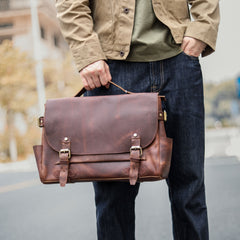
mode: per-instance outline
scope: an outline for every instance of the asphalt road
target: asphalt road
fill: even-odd
[[[43,185],[39,183],[37,172],[0,172],[0,240],[96,240],[95,211],[93,189],[91,183],[75,183],[62,188],[57,185]],[[209,155],[206,161],[206,185],[210,232],[210,240],[240,240],[240,191],[239,187],[240,179],[240,162],[237,157],[224,154],[223,149],[218,147],[219,151]],[[136,203],[136,240],[172,240],[171,227],[170,208],[169,206],[167,188],[164,181],[142,184],[140,190]],[[217,136],[219,143],[226,147],[226,137],[221,142]],[[214,147],[216,141],[212,138],[210,146]]]

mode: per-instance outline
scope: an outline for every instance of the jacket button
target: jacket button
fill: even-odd
[[[129,8],[124,8],[124,13],[127,14],[129,13]]]
[[[125,53],[122,51],[120,51],[120,56],[123,57]]]

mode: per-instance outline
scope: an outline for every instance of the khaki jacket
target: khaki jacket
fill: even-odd
[[[125,60],[129,52],[134,21],[135,4],[135,0],[56,0],[57,15],[63,35],[67,41],[72,51],[75,62],[79,71],[89,64],[101,59],[112,59]],[[169,28],[176,43],[181,44],[183,37],[188,36],[201,40],[207,44],[207,47],[201,56],[206,56],[214,51],[216,43],[219,21],[219,0],[152,0],[153,8],[157,18]],[[190,14],[192,15],[193,21],[190,20]]]

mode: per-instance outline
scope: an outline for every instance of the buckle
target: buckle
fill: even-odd
[[[40,128],[44,127],[44,117],[42,116],[38,118],[38,125]]]
[[[139,150],[140,151],[140,155],[141,157],[143,152],[142,151],[142,147],[140,146],[131,146],[130,151],[131,154],[131,151],[135,150]]]
[[[167,121],[167,113],[165,109],[163,113],[164,115],[164,121]]]
[[[68,159],[72,158],[71,157],[71,153],[70,149],[61,149],[59,152],[59,156],[60,158],[60,154],[68,153]]]

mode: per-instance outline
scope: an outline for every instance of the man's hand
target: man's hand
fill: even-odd
[[[107,88],[109,88],[109,82],[111,79],[111,75],[110,73],[108,64],[103,60],[99,60],[87,66],[80,71],[80,76],[84,86],[86,90],[91,90],[98,87],[103,86],[104,86]]]
[[[199,56],[203,51],[206,47],[207,46],[206,43],[205,43],[200,40],[190,37],[184,37],[183,40],[181,47],[185,54],[196,57],[200,57]]]

